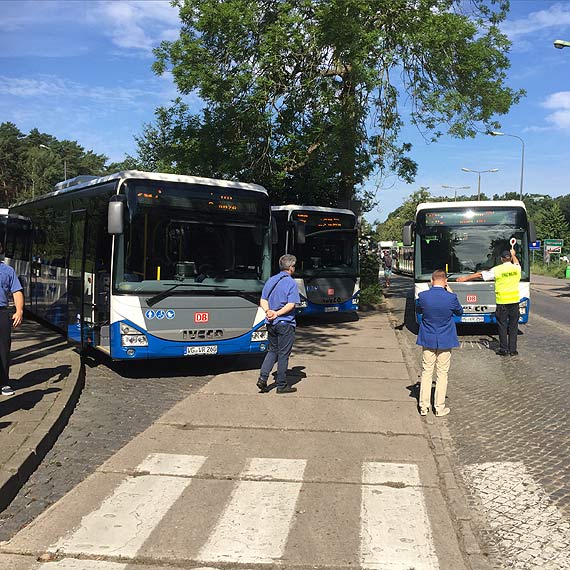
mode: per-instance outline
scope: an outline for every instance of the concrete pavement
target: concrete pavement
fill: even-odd
[[[295,395],[260,394],[255,387],[256,370],[220,374],[199,391],[178,404],[106,462],[95,473],[1,547],[0,566],[20,570],[112,570],[207,566],[212,567],[348,568],[357,567],[396,570],[457,570],[487,567],[471,531],[469,510],[450,464],[445,445],[445,418],[422,420],[418,414],[415,392],[416,373],[410,375],[387,311],[364,313],[357,321],[319,323],[300,328],[290,364],[290,382],[299,388]],[[35,560],[42,555],[53,560],[49,566]]]
[[[14,396],[0,396],[0,511],[10,502],[53,444],[67,421],[80,394],[83,379],[80,357],[67,343],[63,337],[31,320],[26,316],[21,327],[13,331],[11,356],[10,383],[15,391]]]

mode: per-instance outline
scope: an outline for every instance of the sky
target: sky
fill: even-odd
[[[112,161],[120,161],[128,154],[136,154],[135,135],[141,134],[144,124],[153,121],[155,107],[168,104],[178,94],[171,75],[154,75],[152,48],[164,40],[176,40],[179,30],[178,11],[166,1],[74,0],[0,0],[0,122],[12,121],[25,134],[35,127],[60,139],[75,140],[85,148],[107,156]],[[527,96],[506,115],[498,117],[502,132],[520,137],[525,143],[523,192],[557,196],[570,193],[569,145],[570,141],[570,47],[560,50],[553,47],[554,39],[570,40],[570,0],[512,0],[510,13],[502,28],[512,42],[507,84],[514,89],[526,89]],[[428,145],[414,128],[404,128],[402,139],[413,143],[412,156],[419,166],[415,183],[407,184],[394,178],[385,180],[377,193],[378,206],[365,216],[369,221],[382,220],[420,186],[428,187],[432,194],[453,196],[454,190],[443,189],[442,185],[472,187],[458,192],[476,193],[478,175],[461,169],[499,171],[481,174],[481,191],[489,195],[520,190],[522,142],[513,136],[493,137],[482,134],[475,139],[461,140],[445,137]],[[197,109],[200,100],[190,95],[185,100]],[[369,180],[366,185],[375,189],[377,180]]]

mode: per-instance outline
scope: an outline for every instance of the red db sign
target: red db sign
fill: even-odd
[[[327,293],[329,296],[333,296],[335,292],[333,288],[329,288],[327,292]]]
[[[209,319],[209,313],[207,312],[196,312],[194,315],[194,322],[197,323],[207,323]]]
[[[469,303],[476,303],[477,301],[477,295],[467,295],[466,297],[466,301]]]

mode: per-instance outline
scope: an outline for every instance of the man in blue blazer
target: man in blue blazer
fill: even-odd
[[[434,402],[435,415],[439,417],[449,414],[450,410],[445,405],[447,386],[451,357],[451,349],[459,345],[453,314],[459,316],[463,313],[463,309],[456,296],[448,285],[446,272],[440,269],[433,272],[431,281],[432,285],[430,289],[419,294],[415,312],[422,314],[422,318],[419,329],[417,344],[423,347],[422,354],[422,370],[419,405],[421,415],[426,416],[430,409],[431,391],[434,368],[436,369],[436,386]]]

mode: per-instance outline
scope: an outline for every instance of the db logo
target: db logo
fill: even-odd
[[[467,295],[466,297],[466,301],[469,303],[476,303],[477,301],[477,295]]]
[[[209,313],[207,312],[198,312],[194,314],[194,322],[197,323],[207,323],[209,320]]]

